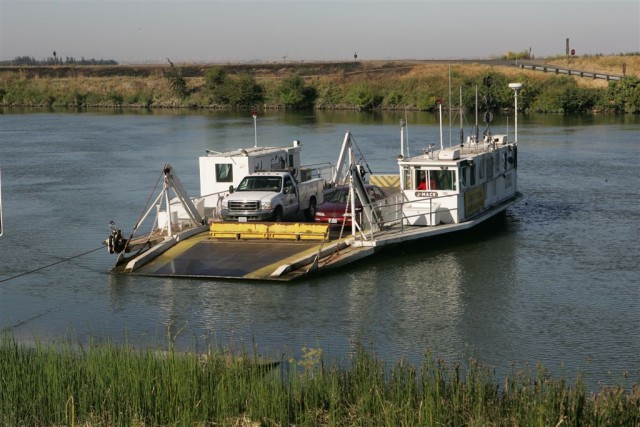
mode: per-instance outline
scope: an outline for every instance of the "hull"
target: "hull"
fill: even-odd
[[[321,240],[300,238],[300,231],[296,231],[297,237],[282,240],[282,236],[229,234],[230,238],[222,238],[211,229],[195,232],[161,250],[150,250],[116,268],[115,272],[146,276],[274,281],[292,281],[309,275],[332,270],[363,260],[381,251],[420,240],[470,229],[499,214],[522,198],[519,193],[512,198],[503,202],[465,222],[454,224],[443,224],[431,227],[404,225],[397,223],[371,234],[369,238],[342,237],[331,231]],[[302,226],[306,224],[291,224],[292,228]],[[307,226],[317,228],[317,224]]]

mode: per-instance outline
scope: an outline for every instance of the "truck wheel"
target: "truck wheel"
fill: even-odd
[[[283,212],[281,207],[279,205],[275,210],[273,216],[273,221],[276,222],[282,222],[283,218]]]
[[[309,221],[314,221],[317,209],[316,208],[316,200],[313,196],[310,200],[308,209],[304,210],[304,214],[305,218]]]

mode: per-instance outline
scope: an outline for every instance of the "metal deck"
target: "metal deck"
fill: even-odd
[[[226,240],[211,238],[207,232],[181,242],[145,265],[135,270],[135,274],[154,276],[170,276],[220,278],[229,278],[266,279],[280,266],[287,263],[290,258],[297,258],[307,252],[311,253],[316,252],[321,244],[317,242],[257,240]]]

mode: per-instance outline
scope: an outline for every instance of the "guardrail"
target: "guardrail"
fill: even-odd
[[[624,76],[616,74],[612,74],[603,72],[582,70],[543,64],[521,63],[518,66],[523,69],[527,69],[535,71],[550,72],[557,74],[565,74],[571,76],[576,76],[595,79],[603,79],[609,81],[620,81]]]

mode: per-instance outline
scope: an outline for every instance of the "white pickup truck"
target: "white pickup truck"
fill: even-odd
[[[314,178],[298,183],[289,172],[275,172],[258,172],[244,177],[232,193],[222,201],[220,214],[223,220],[244,222],[251,221],[273,221],[277,222],[294,218],[296,214],[303,212],[306,220],[313,221],[316,213],[316,206],[324,201],[323,192],[325,182],[323,178]]]

